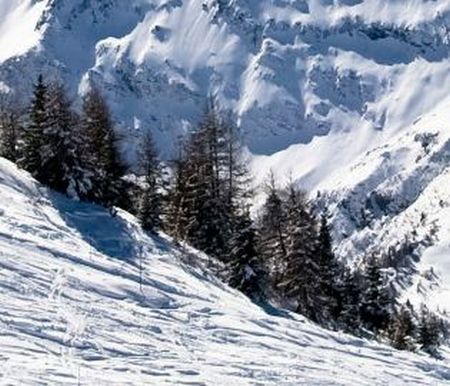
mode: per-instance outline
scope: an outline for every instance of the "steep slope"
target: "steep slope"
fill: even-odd
[[[300,317],[274,310],[269,315],[242,296],[214,279],[203,266],[206,259],[193,251],[179,250],[164,238],[153,239],[142,233],[134,218],[122,212],[114,218],[101,208],[72,201],[46,190],[10,163],[0,159],[0,305],[0,383],[5,384],[118,384],[204,384],[208,385],[243,384],[289,385],[296,384],[355,384],[362,385],[447,384],[450,379],[450,366],[421,355],[399,352],[384,346],[321,330]],[[142,281],[139,272],[140,261],[143,268]]]

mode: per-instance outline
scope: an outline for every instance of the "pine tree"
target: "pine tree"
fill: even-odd
[[[197,180],[197,185],[201,194],[204,198],[197,212],[199,228],[198,239],[204,251],[223,260],[227,257],[227,244],[231,236],[232,207],[230,208],[232,191],[227,191],[227,182],[234,179],[232,174],[228,179],[227,173],[229,169],[227,163],[227,149],[226,126],[213,103],[209,108],[197,133],[197,139],[203,148],[204,154],[199,154],[200,163],[197,165],[199,173],[196,174],[204,181]]]
[[[186,234],[188,242],[197,248],[212,256],[216,257],[220,256],[224,246],[221,230],[219,224],[222,219],[220,215],[218,205],[222,205],[217,195],[219,191],[217,187],[216,173],[213,166],[214,162],[209,151],[208,127],[205,126],[191,136],[186,153],[190,156],[186,159],[187,165],[187,173],[185,201],[187,208],[186,214],[188,215]]]
[[[225,260],[227,256],[227,246],[231,236],[232,228],[232,214],[230,210],[230,203],[228,187],[228,166],[226,129],[215,108],[207,111],[204,118],[196,131],[190,135],[183,147],[183,157],[176,162],[175,182],[170,194],[169,218],[175,218],[175,230],[171,232],[195,247],[214,257]]]
[[[144,229],[150,232],[154,232],[162,226],[161,215],[162,196],[161,187],[162,171],[153,139],[150,133],[148,133],[143,137],[142,146],[140,154],[140,164],[141,170],[144,176],[144,180],[145,186],[140,201],[138,216]]]
[[[227,218],[235,216],[240,213],[242,207],[246,207],[252,197],[253,193],[250,187],[251,183],[251,179],[248,167],[249,160],[242,147],[242,142],[236,127],[231,124],[227,124],[221,132],[224,132],[223,143],[224,154],[221,158],[223,165],[223,172],[224,178],[223,189],[225,192],[224,196],[226,204]]]
[[[21,157],[19,160],[19,165],[30,173],[36,178],[41,181],[42,173],[42,148],[44,144],[44,134],[49,127],[48,104],[48,88],[44,81],[43,76],[40,75],[34,89],[29,115],[29,119],[22,132],[21,145]]]
[[[83,137],[87,140],[88,157],[85,161],[86,167],[92,171],[92,187],[89,198],[94,201],[109,207],[127,202],[127,198],[124,191],[124,184],[122,177],[126,171],[126,167],[122,162],[117,148],[118,144],[118,140],[114,130],[109,109],[104,98],[97,88],[93,88],[84,96],[83,103],[83,108],[81,120],[81,129]]]
[[[376,256],[372,255],[368,260],[364,274],[364,284],[366,288],[362,295],[361,310],[361,318],[366,327],[372,330],[377,331],[381,329],[386,328],[389,323],[392,312],[392,307],[394,302],[390,293],[384,282],[379,263]]]
[[[166,214],[166,225],[164,229],[178,241],[185,240],[189,221],[189,207],[187,204],[187,162],[184,153],[184,146],[180,145],[177,159],[172,162],[172,168],[173,174],[166,201],[166,206],[165,210]]]
[[[90,173],[83,168],[83,156],[84,144],[79,132],[78,118],[73,109],[70,101],[62,84],[54,83],[48,86],[47,97],[47,105],[48,127],[44,130],[43,137],[43,143],[41,149],[41,182],[58,191],[68,194],[73,197],[82,198],[90,188],[90,183],[89,181]]]

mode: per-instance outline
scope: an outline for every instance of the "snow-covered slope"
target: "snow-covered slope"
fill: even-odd
[[[300,384],[367,385],[445,385],[450,381],[450,368],[445,361],[436,361],[421,355],[399,352],[385,346],[322,330],[298,316],[275,310],[269,315],[235,291],[228,288],[213,278],[204,267],[204,258],[193,251],[181,251],[164,238],[156,239],[145,236],[132,216],[122,212],[115,218],[99,207],[75,202],[48,191],[7,161],[0,160],[0,383],[7,385],[65,384],[104,385],[183,384],[216,385],[296,385]],[[140,260],[143,268],[142,282],[139,273]]]
[[[331,203],[339,254],[356,260],[367,249],[386,249],[403,241],[406,236],[413,239],[415,248],[408,252],[405,261],[422,260],[418,266],[401,267],[399,285],[407,289],[409,298],[419,292],[442,308],[450,277],[445,256],[450,256],[450,245],[447,216],[450,195],[448,185],[450,81],[450,0],[90,0],[0,0],[0,88],[25,96],[39,73],[63,79],[74,94],[83,92],[90,83],[98,85],[107,95],[124,139],[124,155],[132,162],[141,131],[152,130],[164,156],[170,156],[179,136],[198,120],[210,95],[214,96],[242,129],[254,158],[254,174],[258,185],[272,168],[281,180],[291,173],[297,182],[315,193],[320,189],[324,202]],[[436,268],[434,274],[429,274],[430,264]]]

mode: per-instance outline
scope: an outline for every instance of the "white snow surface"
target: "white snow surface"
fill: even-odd
[[[45,4],[44,2],[35,3],[31,0],[18,2],[12,1],[0,1],[0,13],[1,17],[0,26],[0,63],[10,58],[24,54],[39,43],[41,35],[35,28],[37,21],[41,17]]]
[[[124,136],[123,153],[130,162],[134,161],[141,132],[152,131],[164,157],[170,158],[181,134],[186,132],[201,116],[208,97],[213,95],[243,132],[253,160],[252,168],[256,185],[261,185],[271,169],[282,183],[291,174],[295,182],[310,191],[313,198],[319,190],[323,201],[331,210],[337,254],[357,263],[368,250],[400,249],[406,238],[413,239],[417,248],[407,256],[412,263],[391,275],[406,297],[416,302],[424,301],[442,310],[450,308],[450,226],[448,220],[450,197],[449,167],[450,161],[450,98],[448,92],[450,88],[450,0],[54,0],[0,0],[0,90],[10,90],[24,102],[38,73],[64,80],[73,95],[82,94],[91,83],[100,87],[108,98],[119,130]]]
[[[422,354],[398,352],[387,346],[320,329],[300,316],[274,309],[268,314],[241,295],[218,281],[205,268],[206,258],[192,250],[184,250],[174,246],[167,237],[152,238],[144,234],[133,217],[121,211],[116,218],[100,207],[69,200],[42,187],[8,161],[0,160],[0,384],[11,385],[276,385],[442,385],[450,383],[450,368],[447,362],[434,360]],[[142,281],[139,274],[140,257],[143,269]]]

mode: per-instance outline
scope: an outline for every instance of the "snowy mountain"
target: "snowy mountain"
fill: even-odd
[[[416,384],[445,385],[450,379],[450,368],[445,361],[434,360],[424,355],[396,351],[386,346],[323,330],[297,315],[273,309],[269,315],[238,292],[228,288],[207,272],[205,257],[192,250],[176,248],[166,237],[152,238],[144,234],[133,217],[123,212],[114,217],[100,207],[76,202],[47,190],[9,162],[0,159],[0,305],[0,383],[7,385],[65,384],[94,385],[192,384],[289,385],[297,384],[318,385],[395,385]],[[140,276],[140,265],[145,268]]]
[[[242,130],[251,153],[256,185],[262,184],[271,168],[281,181],[290,175],[314,196],[320,191],[321,203],[330,205],[337,250],[340,255],[356,262],[368,250],[389,250],[399,257],[392,278],[396,286],[405,290],[405,297],[416,301],[425,300],[439,308],[449,308],[450,278],[449,167],[450,145],[449,105],[450,67],[449,56],[450,0],[430,0],[263,0],[0,0],[0,89],[14,93],[19,99],[28,93],[38,73],[64,80],[74,94],[82,94],[90,83],[98,85],[107,95],[124,140],[122,153],[133,163],[141,132],[151,129],[165,157],[170,157],[180,135],[199,119],[209,96],[214,96]]]
[[[446,1],[434,2],[416,0],[376,3],[369,1],[203,1],[132,0],[128,1],[3,0],[0,4],[2,15],[1,65],[0,78],[4,85],[18,92],[29,90],[38,73],[43,72],[65,79],[73,89],[82,92],[87,82],[93,81],[107,91],[122,129],[130,133],[128,140],[132,144],[135,129],[150,129],[159,134],[159,142],[168,151],[180,132],[202,114],[208,95],[217,97],[222,108],[230,111],[248,136],[247,140],[252,153],[269,155],[294,143],[309,143],[314,137],[331,133],[343,135],[349,131],[361,138],[351,157],[392,136],[446,97],[448,45],[446,31],[450,3]]]

